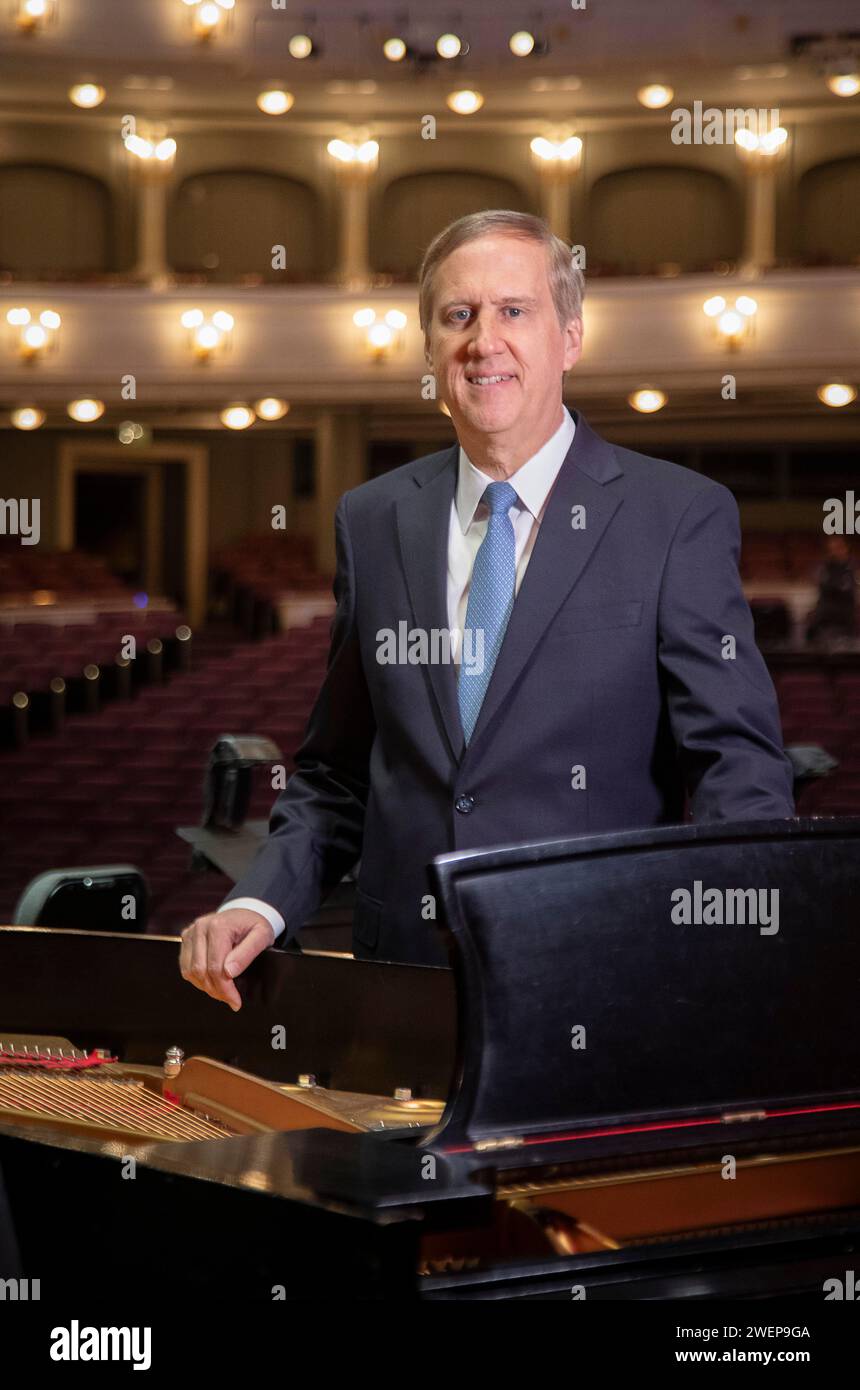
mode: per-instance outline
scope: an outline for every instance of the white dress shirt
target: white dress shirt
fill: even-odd
[[[476,469],[461,446],[459,453],[457,486],[450,513],[448,549],[447,610],[449,631],[463,633],[472,572],[478,549],[486,533],[490,509],[481,501],[485,488],[496,479]],[[563,405],[563,420],[551,438],[507,480],[517,491],[517,500],[508,511],[515,535],[516,590],[518,594],[553,486],[574,438],[575,421]],[[244,907],[259,913],[272,925],[276,940],[285,930],[284,918],[273,906],[248,896],[225,902],[217,911]]]

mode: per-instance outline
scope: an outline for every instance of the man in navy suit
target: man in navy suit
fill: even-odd
[[[235,978],[264,947],[289,939],[360,857],[353,945],[358,956],[429,963],[444,961],[425,869],[443,851],[671,823],[683,819],[685,793],[696,821],[793,816],[792,767],[784,752],[774,688],[758,650],[737,569],[740,539],[737,505],[726,488],[693,471],[608,444],[562,402],[563,377],[580,357],[582,277],[567,247],[538,218],[493,210],[455,221],[431,243],[422,265],[419,293],[427,356],[459,442],[345,493],[337,506],[336,608],[328,667],[291,780],[274,805],[267,842],[219,911],[197,920],[183,933],[181,972],[194,984],[237,1009]]]

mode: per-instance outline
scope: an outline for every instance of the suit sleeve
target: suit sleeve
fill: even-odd
[[[754,639],[752,616],[739,577],[740,528],[737,504],[728,489],[716,483],[696,494],[678,523],[665,564],[658,607],[658,654],[665,685],[670,721],[695,821],[793,817],[794,813],[792,765],[784,751],[777,700],[773,684]]]
[[[362,665],[356,628],[354,564],[347,520],[348,493],[340,499],[335,516],[337,566],[334,587],[336,602],[326,674],[296,758],[296,770],[272,807],[267,839],[247,872],[228,895],[225,904],[236,898],[255,898],[274,907],[286,921],[286,930],[277,945],[284,946],[360,857],[368,792],[370,754],[375,732],[373,713]]]

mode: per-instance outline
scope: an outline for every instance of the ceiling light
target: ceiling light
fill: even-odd
[[[437,54],[444,59],[452,59],[456,57],[461,53],[462,47],[462,41],[458,36],[451,33],[446,33],[438,37],[435,47]]]
[[[404,40],[398,37],[393,37],[386,40],[383,46],[383,52],[386,59],[392,62],[399,62],[406,56],[407,50],[407,46]]]
[[[651,388],[642,388],[631,393],[628,397],[629,404],[640,413],[653,413],[660,410],[667,403],[667,397],[662,390]]]
[[[27,431],[39,428],[44,423],[46,416],[45,411],[35,407],[22,407],[11,412],[11,421],[14,427],[20,430]]]
[[[450,92],[445,101],[449,108],[457,114],[466,115],[475,113],[482,107],[484,98],[479,92],[467,89]]]
[[[510,50],[515,56],[522,57],[527,56],[532,53],[535,47],[535,38],[530,32],[523,30],[512,34],[509,39],[509,46]]]
[[[291,109],[294,103],[294,96],[286,90],[278,88],[274,88],[259,92],[256,101],[257,106],[263,113],[274,116],[282,115]]]
[[[17,12],[15,17],[17,25],[20,29],[31,32],[35,31],[45,25],[47,21],[53,17],[53,10],[54,0],[18,0]]]
[[[296,59],[305,59],[313,52],[313,41],[308,35],[302,34],[296,34],[291,37],[289,41],[288,48],[291,56]]]
[[[853,72],[849,73],[833,74],[827,77],[826,82],[829,89],[833,94],[842,97],[851,97],[860,92],[860,74]]]
[[[103,85],[88,82],[74,85],[70,88],[68,93],[70,101],[81,109],[92,109],[99,106],[105,99],[106,91]]]
[[[290,409],[289,403],[279,398],[267,397],[255,402],[254,407],[257,416],[268,421],[276,421],[284,417]]]
[[[69,416],[76,421],[82,423],[90,423],[100,418],[104,414],[105,406],[102,401],[90,398],[83,398],[69,402],[67,409]]]
[[[228,428],[234,430],[244,430],[253,424],[256,417],[254,411],[246,405],[236,404],[228,407],[220,412],[220,421]]]
[[[830,407],[836,408],[848,405],[857,398],[857,390],[854,386],[843,383],[828,383],[818,388],[817,393],[818,399],[824,404]]]
[[[659,109],[668,105],[674,97],[674,91],[671,87],[657,83],[652,83],[639,88],[637,92],[637,100],[645,107],[649,109]]]

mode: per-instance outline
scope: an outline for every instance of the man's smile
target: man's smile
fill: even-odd
[[[483,390],[503,387],[517,378],[512,374],[502,373],[494,374],[467,374],[466,379],[470,386]]]

